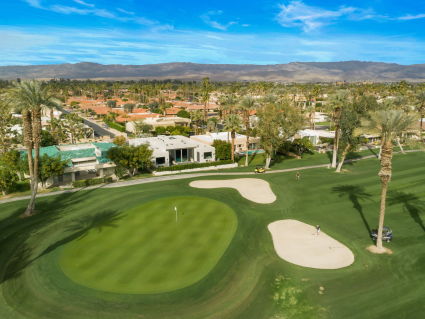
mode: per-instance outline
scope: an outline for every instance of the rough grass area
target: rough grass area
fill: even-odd
[[[85,286],[105,291],[120,293],[159,293],[179,289],[190,285],[202,279],[216,264],[228,246],[235,232],[237,224],[236,216],[229,206],[213,199],[193,197],[174,197],[155,200],[121,213],[100,216],[103,222],[64,247],[60,259],[60,264],[64,272],[74,281]],[[75,225],[77,229],[82,221],[76,221]],[[177,207],[177,220],[174,208]]]
[[[337,174],[325,168],[302,171],[300,182],[295,180],[294,173],[265,174],[256,176],[268,181],[277,197],[276,203],[265,205],[255,204],[241,197],[237,191],[230,189],[196,189],[189,186],[190,179],[138,185],[123,188],[89,190],[37,199],[38,215],[27,219],[18,219],[24,209],[27,201],[16,202],[0,205],[0,318],[11,319],[139,319],[193,319],[206,318],[210,319],[333,318],[338,319],[423,318],[425,311],[425,173],[425,153],[395,155],[393,180],[390,185],[386,225],[393,227],[394,241],[386,245],[394,252],[391,256],[370,254],[365,248],[372,244],[368,230],[376,227],[378,219],[380,185],[378,175],[379,163],[377,159],[370,159],[347,165],[345,173]],[[96,228],[104,224],[104,219],[97,216],[115,216],[150,203],[180,196],[204,197],[227,205],[237,214],[238,225],[234,237],[215,266],[200,280],[181,289],[155,294],[125,294],[101,291],[77,283],[64,274],[59,263],[63,251],[88,230],[87,239],[97,232]],[[323,231],[350,248],[355,255],[355,263],[347,268],[335,270],[322,270],[308,269],[285,262],[276,255],[267,225],[278,219],[296,219],[312,225],[320,225]],[[127,266],[129,258],[120,258],[122,272]],[[75,229],[75,221],[83,219],[83,223]],[[175,255],[176,266],[183,262]],[[92,255],[95,261],[105,257]],[[115,227],[104,226],[104,232]],[[115,222],[123,223],[124,217]],[[222,178],[209,176],[205,179]]]

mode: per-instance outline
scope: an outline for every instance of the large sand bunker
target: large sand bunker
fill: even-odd
[[[242,178],[240,179],[216,180],[204,180],[192,181],[190,184],[191,187],[208,189],[217,188],[233,188],[237,190],[243,197],[251,201],[262,204],[267,204],[272,203],[276,200],[276,196],[271,189],[269,183],[261,179],[253,178]]]
[[[267,226],[272,235],[274,247],[279,257],[289,262],[305,267],[321,269],[336,269],[346,267],[350,265],[354,262],[354,256],[350,249],[345,246],[322,231],[317,236],[316,228],[310,225],[294,220],[287,219],[273,222]]]

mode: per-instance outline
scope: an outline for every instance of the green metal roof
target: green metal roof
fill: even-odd
[[[91,143],[93,146],[89,148],[74,150],[60,151],[58,147],[56,146],[40,147],[40,158],[44,155],[48,155],[50,157],[60,156],[62,160],[69,160],[69,166],[73,166],[71,160],[74,159],[92,157],[96,157],[99,163],[107,163],[111,161],[107,157],[107,153],[109,149],[116,146],[115,144],[111,143]],[[96,148],[101,151],[101,156],[96,156]],[[26,151],[22,151],[20,156],[24,157],[27,155]]]

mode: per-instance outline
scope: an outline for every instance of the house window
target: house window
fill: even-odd
[[[165,157],[159,157],[155,159],[156,163],[156,165],[164,165],[165,163]]]
[[[212,152],[204,152],[204,158],[205,160],[212,159]]]

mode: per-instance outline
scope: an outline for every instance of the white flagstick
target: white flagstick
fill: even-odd
[[[176,224],[178,221],[178,211],[176,205],[174,208],[176,216]]]

